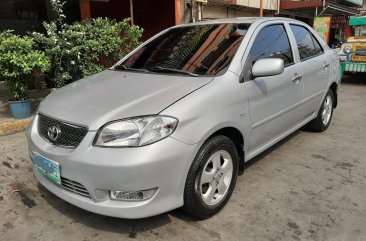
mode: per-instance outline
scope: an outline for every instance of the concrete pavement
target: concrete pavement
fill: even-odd
[[[8,104],[8,100],[12,97],[10,93],[6,90],[4,82],[0,82],[0,136],[12,134],[26,129],[30,123],[33,117],[25,119],[19,120],[12,118],[9,108]],[[38,106],[41,100],[48,94],[49,94],[49,90],[43,90],[41,91],[33,90],[29,93],[32,103],[32,112],[34,113]]]
[[[28,157],[28,152],[24,132],[0,137],[0,240],[37,240],[41,241],[64,240],[92,241],[107,240],[238,240],[249,241],[253,240],[288,241],[306,240],[327,241],[366,241],[366,147],[366,78],[356,76],[342,84],[339,93],[339,104],[329,128],[325,133],[315,133],[304,131],[298,131],[247,164],[244,175],[239,177],[233,196],[224,209],[215,217],[202,221],[193,220],[178,209],[155,217],[137,220],[129,220],[105,217],[88,212],[73,206],[55,196],[37,184],[32,174],[32,165]]]

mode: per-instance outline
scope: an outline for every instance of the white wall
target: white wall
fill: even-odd
[[[259,10],[256,9],[243,11],[227,10],[228,9],[212,7],[204,6],[203,9],[203,17],[204,19],[217,18],[227,18],[242,17],[246,17],[259,16]]]
[[[256,8],[260,8],[260,1],[258,0],[237,0],[237,5],[247,6],[249,7]],[[264,0],[263,3],[263,8],[269,10],[277,10],[278,2],[278,0]]]

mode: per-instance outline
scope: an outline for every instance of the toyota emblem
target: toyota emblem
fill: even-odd
[[[49,140],[56,141],[59,136],[61,132],[60,128],[57,126],[50,126],[48,129],[47,133],[49,138],[51,139]]]

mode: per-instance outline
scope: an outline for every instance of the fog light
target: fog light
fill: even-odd
[[[154,195],[158,189],[159,188],[153,188],[153,189],[137,191],[130,191],[132,192],[126,191],[118,191],[114,190],[110,191],[110,195],[112,200],[131,201],[141,201],[149,199],[154,196]]]

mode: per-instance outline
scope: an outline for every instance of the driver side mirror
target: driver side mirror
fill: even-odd
[[[278,58],[264,58],[266,59],[261,59],[256,61],[253,66],[252,69],[252,75],[254,78],[257,77],[261,77],[278,75],[284,72],[284,62],[282,59]]]

